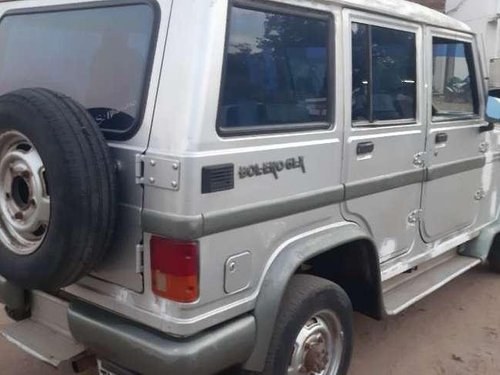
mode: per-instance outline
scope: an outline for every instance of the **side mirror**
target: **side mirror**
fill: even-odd
[[[494,124],[500,123],[500,90],[496,89],[490,91],[487,103],[486,110],[486,119],[489,123],[489,125],[480,128],[480,132],[491,131],[494,129]]]
[[[489,122],[500,123],[500,89],[496,89],[494,90],[490,90],[487,103],[486,110],[486,118]]]

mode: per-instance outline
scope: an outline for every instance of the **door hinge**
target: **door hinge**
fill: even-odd
[[[144,246],[143,244],[140,244],[136,245],[136,273],[139,274],[143,273],[144,271]]]
[[[475,193],[474,198],[477,201],[479,201],[485,198],[486,196],[486,191],[482,188],[481,188]]]
[[[418,168],[424,168],[426,165],[426,160],[425,162],[426,156],[426,152],[420,152],[416,154],[415,153],[413,160],[413,165]]]
[[[489,151],[490,145],[488,142],[482,142],[481,144],[480,142],[479,148],[479,152],[484,154],[485,153]]]
[[[144,164],[142,159],[143,155],[141,154],[136,154],[135,159],[135,171],[136,183],[138,184],[142,184],[142,181],[144,177]]]
[[[408,220],[407,218],[408,223],[413,225],[418,223],[418,222],[422,221],[423,215],[423,211],[422,209],[418,209],[413,211],[408,215]]]
[[[141,154],[137,154],[136,157],[135,169],[136,183],[140,185],[157,187],[163,189],[178,191],[180,183],[180,162],[177,160],[159,157],[153,157]]]

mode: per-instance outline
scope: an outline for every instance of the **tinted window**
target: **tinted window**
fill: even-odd
[[[477,97],[474,70],[472,48],[470,43],[459,42],[440,38],[434,38],[433,43],[433,89],[432,93],[433,101],[433,115],[435,120],[443,120],[455,117],[472,116],[478,113]]]
[[[354,23],[352,28],[353,80],[352,117],[354,121],[367,121],[371,122],[393,120],[414,119],[416,115],[416,49],[415,34],[407,32],[362,24]]]
[[[45,87],[68,95],[86,107],[103,129],[124,133],[134,127],[141,113],[142,96],[147,68],[149,48],[152,36],[154,15],[151,7],[147,5],[135,5],[106,8],[70,10],[55,12],[13,15],[5,17],[0,26],[0,94],[24,87]]]
[[[369,121],[371,117],[370,102],[371,104],[371,93],[372,89],[369,57],[371,48],[370,45],[370,37],[371,31],[367,25],[357,24],[353,24],[352,29],[352,80],[352,116],[353,120],[362,120]]]
[[[254,126],[327,122],[329,82],[328,77],[328,63],[329,23],[327,19],[299,16],[233,7],[231,11],[226,61],[219,117],[219,126],[223,128],[236,128]]]

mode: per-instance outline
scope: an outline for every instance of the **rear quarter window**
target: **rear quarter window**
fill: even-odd
[[[328,128],[330,95],[329,63],[330,19],[327,15],[284,11],[233,6],[230,10],[226,51],[226,56],[219,111],[218,126],[221,133],[256,132],[270,132],[319,125]]]
[[[26,13],[18,12],[6,15],[0,23],[0,94],[27,87],[43,87],[68,95],[83,105],[95,119],[105,134],[112,138],[125,138],[133,134],[139,125],[142,116],[144,96],[147,86],[147,82],[155,23],[155,9],[147,3],[131,5],[111,6],[99,8],[80,8]]]

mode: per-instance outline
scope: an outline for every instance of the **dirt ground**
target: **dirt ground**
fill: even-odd
[[[486,268],[479,268],[459,278],[398,316],[382,322],[377,322],[359,315],[355,316],[355,330],[356,338],[354,355],[350,375],[500,375],[500,275],[491,274]],[[64,375],[31,358],[2,339],[0,343],[0,374],[5,375]],[[8,323],[6,316],[0,316],[0,325]]]

